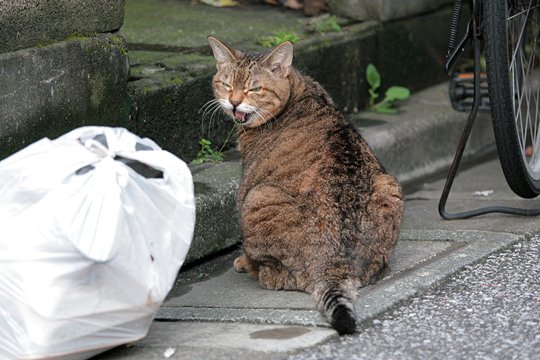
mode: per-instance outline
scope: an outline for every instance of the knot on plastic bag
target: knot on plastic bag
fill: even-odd
[[[84,140],[80,139],[81,143],[91,152],[101,158],[101,162],[116,173],[116,180],[119,186],[123,188],[127,186],[129,179],[129,174],[127,170],[124,166],[119,166],[115,164],[116,153],[108,148],[107,140],[104,135],[96,135],[95,137]],[[82,175],[95,169],[95,165],[89,165],[80,169],[75,173],[78,175]]]
[[[116,154],[115,153],[115,152],[111,150],[104,144],[100,141],[95,138],[89,138],[91,139],[86,139],[84,142],[84,146],[92,152],[102,158],[109,157],[114,158]]]
[[[111,164],[116,161],[128,166],[140,175],[146,178],[163,178],[163,172],[136,160],[117,155],[116,151],[110,149],[105,134],[98,134],[90,138],[84,139],[81,137],[79,140],[89,151],[101,158],[102,161],[112,162]],[[129,179],[129,174],[127,168],[123,166],[114,166],[115,169],[118,175],[118,184],[123,187],[125,187]],[[154,149],[141,143],[137,142],[135,146],[135,151],[152,151]],[[80,169],[75,173],[78,175],[82,175],[95,169],[95,165],[89,165]]]

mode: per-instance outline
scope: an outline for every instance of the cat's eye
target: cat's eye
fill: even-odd
[[[248,91],[253,92],[260,92],[262,89],[262,87],[255,87],[253,88],[252,88]]]
[[[221,83],[223,86],[224,87],[228,90],[229,90],[233,87],[231,85],[225,82],[221,81]]]

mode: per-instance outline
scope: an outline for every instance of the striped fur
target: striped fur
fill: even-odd
[[[356,328],[356,317],[354,305],[356,298],[356,287],[354,281],[342,280],[333,280],[327,280],[316,283],[313,294],[317,307],[321,313],[340,334],[350,334],[355,332]]]
[[[370,148],[350,123],[334,106],[331,98],[321,85],[292,67],[292,44],[286,43],[266,54],[246,54],[233,49],[214,38],[209,38],[217,63],[217,72],[213,79],[214,93],[224,112],[237,122],[239,146],[243,161],[243,173],[238,198],[244,255],[236,259],[234,265],[237,271],[249,271],[267,289],[304,291],[312,294],[321,313],[340,334],[352,333],[356,326],[354,306],[358,287],[368,284],[385,268],[398,237],[403,208],[403,198],[400,186],[394,178],[385,171]]]

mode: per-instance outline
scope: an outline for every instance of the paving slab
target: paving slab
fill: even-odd
[[[417,229],[430,230],[434,229],[445,230],[454,229],[490,231],[497,232],[508,232],[528,236],[539,232],[540,224],[537,217],[530,218],[505,214],[491,214],[465,220],[444,221],[438,214],[438,204],[445,178],[435,182],[431,182],[419,187],[417,192],[407,196],[406,216],[403,225],[403,229]],[[446,209],[450,212],[457,212],[475,209],[486,206],[499,205],[522,208],[540,208],[540,202],[539,198],[531,199],[523,199],[512,193],[505,181],[498,159],[494,159],[478,166],[475,172],[463,171],[458,173],[448,200]],[[477,194],[488,191],[487,196]]]
[[[182,323],[162,322],[156,322],[151,327],[148,337],[128,348],[119,348],[98,356],[94,359],[142,359],[146,360],[157,359],[203,359],[208,360],[231,359],[284,359],[291,351],[298,351],[330,340],[337,337],[337,333],[330,329],[307,327],[242,324],[210,323],[201,322],[195,323]]]
[[[301,293],[263,290],[245,274],[236,274],[230,267],[230,261],[226,261],[229,268],[225,273],[202,282],[186,286],[185,300],[182,296],[170,298],[160,310],[157,320],[151,327],[147,338],[127,347],[121,347],[96,357],[96,359],[162,359],[167,351],[174,351],[171,359],[223,359],[227,358],[254,359],[284,359],[289,354],[327,341],[338,336],[313,308],[312,300],[308,295]],[[446,278],[463,267],[523,239],[521,236],[505,233],[459,231],[404,231],[392,263],[394,270],[381,281],[360,290],[356,310],[362,327],[369,327],[374,319],[402,304],[415,295],[439,285]]]

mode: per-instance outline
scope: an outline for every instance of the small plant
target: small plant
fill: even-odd
[[[271,35],[257,38],[257,43],[265,47],[271,48],[281,44],[284,42],[289,41],[292,43],[298,42],[299,38],[296,33],[288,31],[278,31]]]
[[[337,20],[335,16],[329,16],[323,20],[316,23],[315,24],[315,30],[320,33],[337,32],[341,32],[342,29]]]
[[[220,162],[224,160],[224,154],[220,151],[214,150],[211,145],[212,145],[211,141],[203,138],[199,141],[200,149],[198,153],[196,158],[191,161],[192,164],[201,164],[205,162]]]
[[[391,86],[386,91],[383,100],[377,103],[376,102],[379,97],[378,89],[380,88],[381,82],[381,75],[373,64],[368,64],[366,71],[366,78],[370,87],[368,91],[370,96],[369,103],[369,108],[380,113],[397,114],[398,110],[393,107],[395,102],[399,100],[403,101],[410,97],[410,90],[407,88],[399,86]]]

